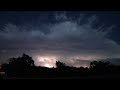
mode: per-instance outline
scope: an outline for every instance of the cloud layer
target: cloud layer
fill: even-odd
[[[5,24],[3,30],[1,30],[0,35],[0,42],[1,40],[0,48],[1,58],[6,55],[11,56],[15,55],[13,54],[19,55],[19,54],[24,52],[28,53],[33,56],[34,60],[35,58],[35,62],[37,65],[39,60],[36,60],[35,56],[41,56],[41,57],[45,56],[48,57],[52,56],[56,58],[56,60],[59,60],[73,66],[81,66],[88,65],[89,60],[92,60],[104,58],[112,58],[117,57],[119,58],[120,51],[120,47],[116,42],[109,38],[107,36],[110,30],[114,29],[115,28],[102,26],[101,24],[96,24],[100,21],[98,17],[93,15],[93,16],[86,17],[84,16],[86,15],[82,14],[76,19],[71,18],[73,17],[69,17],[64,13],[59,15],[57,14],[56,13],[53,19],[57,22],[51,23],[44,23],[37,27],[35,27],[31,25],[28,26],[27,24],[22,26],[20,25],[10,24],[12,23]],[[53,63],[50,61],[45,61],[38,65],[44,65],[47,63]]]

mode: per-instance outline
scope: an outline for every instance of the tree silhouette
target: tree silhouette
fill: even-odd
[[[99,73],[97,74],[103,73],[110,72],[110,70],[112,70],[111,66],[112,68],[112,64],[108,61],[107,62],[101,61],[94,61],[90,63],[90,69],[93,70],[94,73]]]
[[[22,57],[14,58],[12,58],[8,59],[9,63],[9,65],[16,66],[16,67],[21,66],[21,67],[26,66],[34,66],[34,60],[32,59],[33,58],[25,54],[23,54]]]
[[[66,67],[66,64],[62,62],[58,61],[56,61],[56,68],[62,68]]]
[[[111,63],[107,61],[108,62],[100,61],[94,61],[90,63],[90,68],[105,68],[111,65]]]
[[[25,65],[28,66],[34,66],[34,60],[31,59],[33,58],[25,54],[23,54],[22,57],[14,58],[10,58],[9,60],[9,64],[12,65],[25,66]]]
[[[28,55],[24,54],[21,56],[23,57],[13,58],[8,59],[8,65],[7,63],[3,64],[2,63],[2,67],[5,71],[7,75],[11,75],[14,76],[12,75],[19,76],[24,75],[30,73],[30,71],[31,71],[33,66],[36,66],[34,64],[34,60],[32,59],[33,58]]]

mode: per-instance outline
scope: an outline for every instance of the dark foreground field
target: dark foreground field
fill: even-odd
[[[118,80],[120,80],[120,75],[111,75],[107,76],[109,75],[106,75],[102,76],[94,76],[80,77],[24,77],[26,78],[20,77],[3,77],[0,79],[72,79],[85,80],[92,80],[90,79],[95,80],[93,79],[98,80],[96,79],[100,80],[99,79],[103,80],[101,79],[105,80],[103,79],[115,80],[113,79]]]

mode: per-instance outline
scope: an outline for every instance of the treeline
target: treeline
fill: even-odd
[[[116,75],[120,76],[120,66],[113,65],[113,64],[107,61],[108,62],[102,61],[94,61],[90,63],[90,67],[85,67],[87,68],[82,67],[76,68],[78,67],[72,67],[68,66],[64,63],[59,61],[56,61],[56,68],[52,67],[54,68],[50,68],[39,66],[35,66],[34,61],[29,55],[24,54],[20,57],[16,58],[10,58],[7,63],[2,64],[1,67],[0,72],[5,72],[6,77],[18,77],[31,78],[29,77],[34,78],[38,78],[47,77],[47,78],[54,77],[85,77],[94,76],[92,77],[97,76],[103,76],[107,75],[108,76],[112,76]]]

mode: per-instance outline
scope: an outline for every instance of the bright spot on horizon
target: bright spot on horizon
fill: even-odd
[[[50,68],[55,67],[50,65],[50,64],[46,64],[43,66]]]
[[[55,62],[56,64],[56,60],[57,61],[55,57],[48,56],[44,56],[40,57],[42,56],[37,56],[37,65],[40,66],[48,67],[49,68],[56,67]]]

